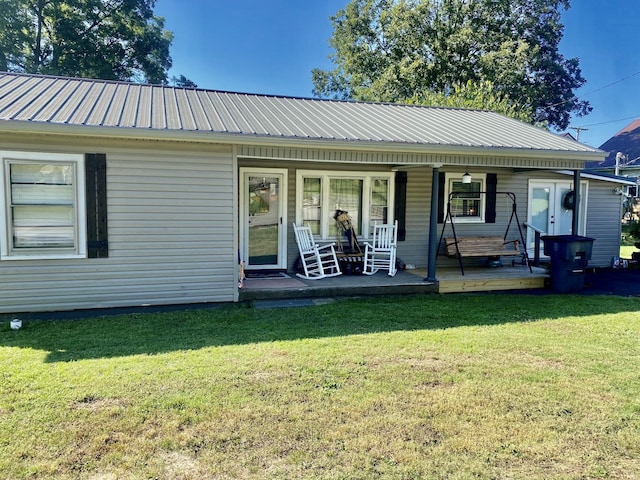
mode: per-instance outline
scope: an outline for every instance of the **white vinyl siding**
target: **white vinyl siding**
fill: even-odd
[[[162,151],[121,150],[107,154],[107,193],[109,236],[109,258],[70,260],[10,261],[2,262],[0,280],[0,312],[42,311],[151,305],[186,304],[212,302],[231,302],[237,298],[237,241],[234,203],[237,197],[235,168],[231,151],[190,152],[168,150],[166,146]]]
[[[464,222],[457,218],[455,220],[455,228],[457,236],[480,236],[484,235],[495,236],[504,236],[508,229],[508,239],[520,239],[520,232],[515,217],[509,222],[511,218],[513,203],[509,196],[498,192],[496,196],[496,214],[495,223],[477,222]],[[486,173],[495,173],[497,177],[497,191],[514,193],[516,199],[517,214],[521,225],[526,222],[527,214],[527,177],[523,175],[513,175],[512,170],[492,168],[483,171],[479,169],[468,169],[473,179],[486,178]],[[456,267],[458,260],[442,254],[437,257],[437,267]],[[450,176],[460,179],[465,172],[462,168],[454,171],[445,172]],[[451,222],[447,222],[444,231],[444,237],[449,237],[453,235]],[[476,265],[479,260],[471,258],[462,260],[470,265]],[[438,241],[443,231],[443,223],[438,223]],[[523,226],[522,232],[526,239],[526,231]],[[440,253],[444,252],[443,245]]]
[[[592,267],[610,267],[612,258],[619,256],[620,246],[622,207],[622,197],[614,192],[615,183],[590,179],[589,183],[586,224],[586,236],[594,239],[592,257],[588,265]]]
[[[397,257],[406,263],[422,268],[426,268],[428,264],[428,244],[431,197],[431,189],[432,169],[428,167],[408,169],[407,173],[406,218],[406,234],[405,241],[398,241]]]

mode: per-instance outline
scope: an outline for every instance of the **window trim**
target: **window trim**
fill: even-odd
[[[480,214],[476,217],[461,217],[452,215],[452,219],[457,223],[467,223],[471,224],[476,223],[487,223],[486,220],[487,202],[486,193],[480,193]],[[452,172],[446,172],[445,175],[444,190],[445,212],[446,215],[447,202],[452,189],[451,186],[453,181],[461,181],[462,173]],[[487,173],[473,173],[472,178],[472,182],[480,182],[480,192],[486,192],[487,184]]]
[[[324,212],[329,196],[329,179],[356,179],[363,180],[362,223],[364,232],[357,232],[358,237],[366,240],[370,238],[373,226],[371,222],[371,210],[372,180],[378,178],[387,179],[388,191],[388,222],[392,223],[394,219],[395,183],[395,172],[375,171],[350,171],[328,170],[296,170],[296,195],[295,216],[297,224],[303,224],[302,213],[304,178],[321,178],[321,215],[326,216],[328,212]],[[329,234],[329,219],[320,222],[320,234],[317,239],[327,241],[333,238]],[[329,213],[333,214],[330,208]]]
[[[4,193],[0,200],[0,261],[7,260],[26,260],[86,258],[87,254],[85,178],[84,156],[80,154],[74,154],[10,151],[0,151],[0,184]],[[11,204],[10,165],[15,164],[44,164],[42,163],[71,165],[74,173],[73,191],[74,195],[74,248],[55,248],[47,247],[27,249],[14,249],[13,245],[11,217]]]

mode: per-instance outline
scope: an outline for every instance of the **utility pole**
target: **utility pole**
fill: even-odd
[[[571,127],[569,128],[576,131],[576,141],[579,141],[580,133],[580,132],[589,130],[587,129],[589,128],[581,127]]]
[[[617,152],[615,159],[615,168],[614,172],[615,176],[618,176],[619,174],[620,167],[622,166],[622,162],[626,160],[626,156],[621,152]]]

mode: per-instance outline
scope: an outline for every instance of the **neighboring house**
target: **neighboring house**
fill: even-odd
[[[369,238],[373,223],[399,221],[398,257],[437,276],[434,262],[447,194],[464,189],[481,193],[456,205],[456,229],[459,235],[503,234],[511,216],[512,202],[498,192],[514,192],[520,220],[551,234],[570,233],[573,210],[580,233],[596,238],[591,266],[607,266],[620,247],[620,199],[613,191],[623,183],[579,174],[585,163],[603,160],[604,152],[498,114],[483,111],[291,98],[8,73],[0,73],[0,313],[128,306],[238,301],[237,276],[239,256],[249,269],[292,270],[298,253],[290,224],[310,223],[319,241],[335,241],[334,210],[347,209],[362,240]],[[562,208],[565,193],[579,186],[578,210]],[[533,231],[527,228],[528,247],[533,249]],[[471,183],[461,183],[465,172],[472,176]],[[439,255],[438,266],[451,262]]]
[[[627,178],[634,183],[626,188],[625,192],[631,196],[638,196],[638,190],[637,185],[640,174],[640,119],[636,119],[614,135],[598,148],[608,154],[602,162],[590,162],[585,165],[585,169],[590,171],[607,173],[612,175],[629,177]]]
[[[569,132],[565,132],[559,135],[562,136],[562,137],[576,141],[578,140]]]

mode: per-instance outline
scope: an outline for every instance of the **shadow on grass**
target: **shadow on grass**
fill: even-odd
[[[110,316],[80,319],[72,321],[29,321],[21,330],[11,331],[7,320],[0,327],[0,346],[37,349],[47,352],[47,362],[64,362],[86,359],[107,358],[145,354],[150,355],[173,351],[277,341],[285,341],[398,331],[431,330],[525,322],[576,316],[592,316],[640,311],[640,299],[606,296],[558,295],[539,296],[518,295],[433,295],[347,299],[328,304],[297,308],[256,309],[243,305],[226,305],[215,308]]]

